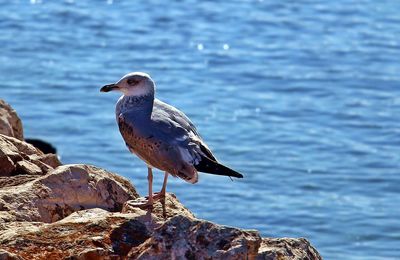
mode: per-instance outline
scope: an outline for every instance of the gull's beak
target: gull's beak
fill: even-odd
[[[113,90],[118,89],[118,85],[117,85],[113,83],[114,84],[110,84],[103,86],[100,90],[100,92],[108,92]]]

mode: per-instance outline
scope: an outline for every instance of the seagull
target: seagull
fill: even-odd
[[[200,136],[195,126],[185,114],[176,108],[155,98],[155,83],[148,74],[141,72],[134,72],[124,75],[118,82],[104,86],[99,90],[102,92],[119,91],[123,94],[119,99],[116,105],[116,120],[121,134],[130,152],[138,157],[147,164],[148,194],[147,201],[139,205],[152,208],[154,200],[165,198],[168,175],[180,178],[194,185],[198,180],[198,172],[239,178],[243,178],[243,175],[219,163],[207,145]],[[152,188],[153,176],[152,171],[153,167],[165,172],[161,192],[153,194]]]

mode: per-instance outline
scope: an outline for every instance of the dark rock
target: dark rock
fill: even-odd
[[[291,259],[295,260],[306,259],[322,259],[322,258],[314,247],[304,238],[297,238],[299,239],[291,238],[263,238],[260,248],[258,253],[257,260],[270,259],[270,260],[277,259]]]
[[[45,141],[38,139],[26,138],[25,140],[26,142],[31,144],[40,150],[45,154],[56,154],[57,152],[56,148],[51,144]]]
[[[257,256],[259,247],[261,243],[261,238],[257,231],[250,231],[218,225],[207,221],[188,218],[184,216],[178,215],[168,220],[159,228],[155,230],[151,238],[138,247],[132,249],[128,256],[131,259],[228,259],[253,259]]]
[[[4,250],[0,249],[0,260],[22,260],[22,258],[21,258],[15,254],[13,254]]]

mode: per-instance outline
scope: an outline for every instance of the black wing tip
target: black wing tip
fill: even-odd
[[[199,164],[195,165],[195,167],[198,171],[207,173],[211,174],[227,176],[238,178],[243,178],[244,176],[236,171],[229,168],[217,162],[206,157],[202,157],[202,159]]]
[[[225,166],[218,163],[219,168],[221,167],[222,169],[218,169],[223,171],[221,172],[225,175],[237,178],[243,178],[244,176],[240,173],[230,168]]]
[[[241,174],[237,172],[232,170],[233,173],[230,175],[228,175],[234,177],[239,178],[243,178],[245,177]]]

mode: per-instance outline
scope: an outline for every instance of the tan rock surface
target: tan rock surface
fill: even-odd
[[[15,110],[7,103],[3,100],[0,99],[0,134],[2,134],[19,139],[19,140],[23,140],[23,132],[22,123]]]
[[[189,218],[195,218],[194,214],[180,203],[175,194],[171,193],[167,193],[164,204],[159,200],[154,203],[152,213],[159,218],[164,220],[172,217],[177,215],[181,215],[185,216]],[[136,202],[143,200],[143,198],[138,198],[138,199],[126,201],[122,209],[122,213],[133,213],[137,212],[138,208],[134,206]]]
[[[30,221],[53,222],[61,219],[76,211],[89,208],[102,208],[112,211],[120,211],[124,202],[139,196],[128,181],[121,177],[98,168],[92,166],[82,165],[67,165],[61,166],[54,170],[49,174],[17,186],[10,186],[0,189],[0,204],[2,208],[12,215],[14,221]]]
[[[32,175],[43,175],[47,173],[51,170],[60,165],[61,165],[56,155],[52,154],[43,154],[40,150],[29,144],[25,142],[12,137],[7,136],[0,134],[0,177],[2,176],[25,175],[23,174]]]
[[[290,260],[313,259],[322,259],[317,251],[310,243],[307,239],[303,238],[263,238],[260,248],[258,253],[257,260],[270,259],[286,259]]]
[[[164,223],[161,227],[156,229],[150,238],[141,245],[131,250],[128,256],[131,259],[239,259],[254,259],[257,255],[259,246],[261,242],[261,238],[257,231],[248,231],[219,225],[203,220],[188,218],[181,215],[176,215]]]
[[[96,208],[78,211],[59,221],[52,223],[28,222],[14,222],[4,230],[0,231],[0,247],[10,253],[25,259],[174,259],[321,259],[316,250],[304,239],[293,239],[289,238],[277,239],[262,239],[257,231],[244,230],[223,226],[180,213],[189,211],[173,197],[169,195],[170,204],[174,205],[176,214],[165,219],[138,208],[131,208],[129,213],[110,212],[102,209]]]

